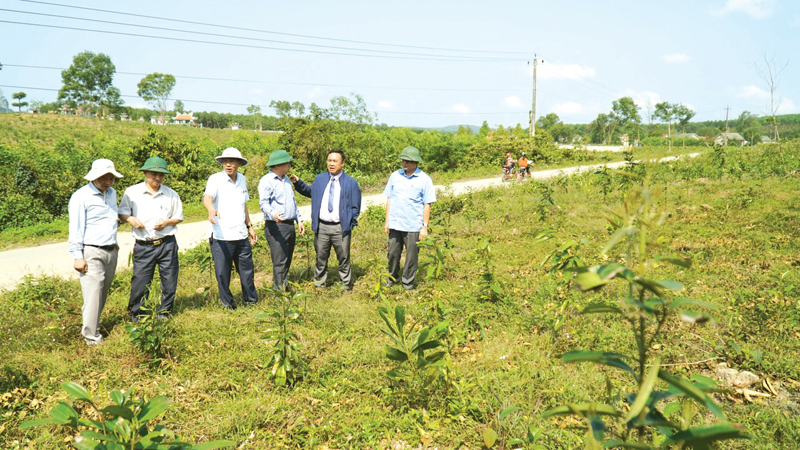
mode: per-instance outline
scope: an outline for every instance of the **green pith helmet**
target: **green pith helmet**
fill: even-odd
[[[171,173],[167,167],[167,162],[163,158],[157,157],[151,157],[146,160],[144,164],[140,169],[142,171],[148,171],[167,174]]]
[[[422,162],[420,150],[413,146],[405,147],[399,157],[402,161],[403,160],[418,162]]]
[[[266,166],[271,167],[293,161],[293,158],[284,150],[276,150],[271,153]]]

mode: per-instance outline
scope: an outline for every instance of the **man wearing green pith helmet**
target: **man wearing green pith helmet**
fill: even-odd
[[[130,223],[135,242],[133,253],[133,271],[128,309],[132,321],[136,322],[149,295],[149,285],[153,278],[156,266],[158,266],[161,282],[161,302],[158,314],[160,318],[167,318],[171,313],[175,298],[179,268],[178,259],[178,247],[175,237],[178,223],[183,222],[182,202],[175,191],[163,184],[165,176],[170,174],[165,160],[159,157],[152,157],[147,159],[141,169],[146,180],[126,189],[119,207],[119,217],[121,221]]]
[[[389,239],[388,248],[388,270],[394,281],[390,280],[389,285],[400,282],[406,290],[415,290],[415,277],[418,265],[418,251],[417,242],[427,238],[432,203],[436,201],[436,195],[431,178],[417,167],[422,160],[419,149],[409,146],[404,149],[399,157],[403,168],[392,173],[383,193],[386,197],[386,218],[384,230]],[[403,247],[407,249],[402,277],[400,271],[400,259]]]

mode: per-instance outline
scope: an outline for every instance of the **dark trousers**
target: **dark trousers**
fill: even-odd
[[[270,248],[271,258],[273,266],[273,289],[278,290],[284,290],[288,285],[288,276],[291,264],[296,241],[295,227],[294,222],[283,222],[265,221],[265,234]]]
[[[132,317],[138,316],[149,295],[149,286],[154,276],[156,265],[160,273],[161,299],[159,313],[168,314],[172,311],[176,292],[179,271],[178,252],[178,246],[174,235],[163,239],[161,245],[148,245],[137,242],[134,246],[133,255],[133,273],[131,281],[131,290],[128,308],[129,312]]]
[[[389,235],[388,252],[388,264],[389,274],[397,281],[401,282],[404,288],[409,289],[413,289],[416,274],[418,266],[418,248],[417,243],[419,239],[419,232],[407,232],[390,229]],[[406,247],[406,255],[402,277],[400,277],[400,260],[403,247]]]
[[[320,222],[314,240],[314,244],[316,253],[315,282],[315,286],[324,286],[327,280],[328,264],[331,248],[335,251],[339,265],[338,273],[341,282],[347,289],[351,288],[353,283],[352,276],[352,271],[350,261],[350,253],[351,231],[342,236],[342,231],[341,224],[330,225]]]
[[[215,273],[221,302],[223,307],[236,309],[230,287],[231,272],[234,264],[240,278],[244,304],[254,304],[258,301],[254,280],[254,266],[252,256],[252,246],[247,238],[234,241],[221,241],[211,237],[209,241],[215,268]]]

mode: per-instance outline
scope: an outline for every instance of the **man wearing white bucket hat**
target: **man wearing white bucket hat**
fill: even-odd
[[[239,150],[231,147],[224,150],[216,160],[222,164],[223,171],[211,175],[208,180],[203,199],[203,203],[208,212],[208,219],[211,225],[209,242],[215,267],[215,272],[221,303],[225,309],[236,309],[230,287],[231,271],[234,265],[239,273],[244,304],[249,305],[257,303],[257,294],[254,281],[254,266],[252,256],[252,246],[257,240],[257,235],[254,229],[245,203],[249,198],[245,177],[237,171],[239,167],[247,164],[247,159],[243,158]]]
[[[113,162],[107,159],[99,159],[94,161],[88,174],[84,178],[90,182],[77,190],[71,197],[68,208],[69,214],[69,250],[74,260],[74,269],[79,272],[83,296],[82,319],[81,332],[87,345],[93,346],[101,343],[103,338],[99,331],[100,319],[115,273],[119,248],[117,242],[118,211],[115,191],[112,187],[116,179],[123,176],[115,170]]]

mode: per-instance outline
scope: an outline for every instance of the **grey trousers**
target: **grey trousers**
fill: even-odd
[[[327,280],[328,268],[328,262],[332,246],[336,254],[339,265],[338,273],[341,282],[347,290],[353,287],[352,270],[350,262],[350,253],[351,231],[342,236],[342,229],[341,224],[333,225],[324,224],[320,222],[314,239],[314,243],[316,254],[315,281],[315,285],[319,287],[324,286]]]
[[[295,227],[294,222],[283,222],[265,221],[265,234],[270,248],[271,258],[273,266],[273,289],[278,290],[284,290],[288,285],[288,277],[291,264],[296,241]]]
[[[388,252],[388,266],[389,274],[397,281],[402,282],[404,289],[413,289],[416,274],[418,266],[418,258],[419,250],[417,244],[419,237],[419,232],[407,232],[390,229],[389,235]],[[403,247],[406,247],[406,258],[401,279],[400,275],[400,260]]]
[[[84,255],[88,268],[87,272],[80,274],[80,281],[83,295],[82,318],[82,326],[81,333],[87,343],[99,343],[104,340],[99,331],[100,317],[108,296],[109,291],[115,275],[118,255],[118,249],[107,250],[86,245],[84,249]]]
[[[133,259],[133,273],[131,283],[131,291],[128,308],[131,317],[138,316],[149,295],[149,286],[154,276],[156,266],[158,266],[161,282],[161,303],[158,313],[168,315],[172,312],[177,286],[179,269],[178,252],[178,246],[174,235],[162,240],[162,244],[155,246],[136,242],[134,246]]]

